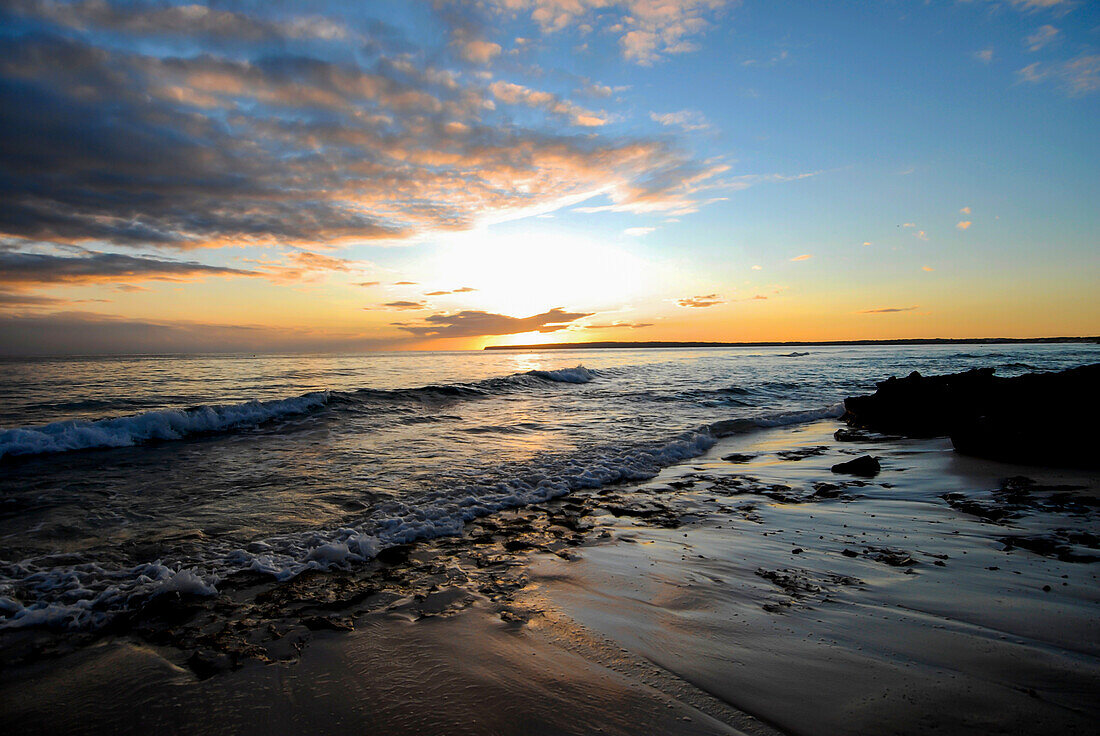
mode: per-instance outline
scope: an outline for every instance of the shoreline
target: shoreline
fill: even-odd
[[[471,522],[462,537],[442,538],[392,552],[373,573],[307,576],[282,586],[247,580],[179,621],[149,619],[137,630],[34,656],[0,670],[3,722],[11,728],[63,728],[81,734],[209,727],[232,733],[328,732],[352,724],[394,734],[443,729],[453,733],[633,733],[642,721],[665,733],[747,733],[954,732],[997,728],[1019,733],[1085,733],[1100,713],[1091,696],[1100,686],[1100,650],[1089,635],[1100,621],[1100,589],[1090,562],[1097,540],[1074,536],[1063,550],[1031,543],[1065,531],[1088,533],[1100,490],[1096,473],[1011,466],[956,455],[946,439],[896,440],[870,434],[853,443],[832,438],[840,423],[826,420],[725,438],[704,455],[670,467],[649,481],[585,493]],[[1035,480],[1011,518],[982,518],[1003,478],[1021,475]],[[830,472],[831,463],[868,453],[881,457],[883,473],[867,480]],[[122,690],[135,693],[123,704],[113,696]]]
[[[639,349],[682,348],[755,347],[833,347],[856,346],[961,345],[1072,344],[1089,344],[1100,343],[1100,336],[1067,337],[1018,338],[924,338],[877,340],[799,341],[698,342],[684,341],[603,341],[517,345],[496,345],[482,347],[484,351],[579,349]]]

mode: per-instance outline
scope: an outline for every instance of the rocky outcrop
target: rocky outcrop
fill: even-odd
[[[1097,422],[1100,417],[1100,363],[1053,373],[1035,373],[1012,378],[995,377],[992,369],[977,369],[958,374],[924,377],[915,371],[905,378],[894,378],[878,383],[876,394],[845,399],[845,420],[850,426],[882,432],[917,437],[949,436],[958,452],[1007,462],[1070,467],[1100,467]]]

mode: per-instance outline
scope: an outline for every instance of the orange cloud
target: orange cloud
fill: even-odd
[[[895,307],[871,309],[858,312],[860,314],[872,314],[893,313],[913,311],[919,308],[918,304],[913,306],[905,307]]]
[[[704,308],[726,303],[720,299],[718,294],[703,295],[684,298],[677,300],[678,305],[682,307]]]

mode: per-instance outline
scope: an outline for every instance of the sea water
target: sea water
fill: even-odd
[[[136,356],[0,360],[0,628],[46,625],[63,628],[96,628],[166,590],[212,596],[225,576],[246,569],[284,580],[305,570],[360,566],[388,546],[459,532],[473,518],[590,488],[650,478],[662,467],[703,454],[722,435],[839,416],[845,396],[872,392],[876,381],[917,370],[927,375],[991,366],[1001,376],[1060,369],[1100,361],[1100,345],[1085,344],[567,350],[540,352],[462,352],[260,356]]]

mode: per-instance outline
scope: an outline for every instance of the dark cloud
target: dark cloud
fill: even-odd
[[[359,282],[354,284],[361,287],[374,287],[379,286],[381,282],[377,281],[368,281],[364,282]]]
[[[400,310],[414,310],[425,309],[427,305],[422,301],[394,301],[392,302],[381,304],[381,308],[395,309]],[[377,307],[368,307],[365,309],[371,309]]]
[[[412,338],[380,339],[355,333],[329,333],[314,330],[243,325],[228,325],[181,321],[161,321],[119,318],[84,312],[61,312],[38,316],[0,316],[0,355],[70,355],[93,354],[158,353],[239,352],[251,351],[306,352],[384,349],[401,347]]]
[[[394,323],[400,329],[421,337],[465,337],[513,334],[534,331],[545,333],[557,331],[567,328],[571,322],[591,315],[593,313],[568,313],[557,307],[544,313],[524,318],[519,318],[481,311],[467,310],[452,314],[437,314],[429,316],[421,323]]]
[[[891,313],[912,311],[918,309],[918,304],[913,306],[905,307],[877,308],[879,309],[862,310],[858,313],[863,314]]]
[[[80,256],[68,256],[23,252],[0,251],[0,284],[19,287],[40,284],[80,284],[102,282],[155,280],[172,281],[187,281],[210,276],[256,276],[255,272],[223,267],[208,266],[199,263],[174,261],[118,254],[85,251]]]
[[[709,294],[679,299],[677,303],[682,307],[686,307],[703,308],[718,305],[725,302],[720,299],[718,294]]]
[[[347,28],[322,17],[300,16],[281,21],[268,20],[236,12],[192,4],[182,6],[157,3],[117,7],[102,0],[81,0],[77,2],[61,3],[54,0],[7,0],[7,10],[15,14],[47,20],[72,29],[81,29],[91,26],[110,31],[146,36],[151,35],[223,38],[238,41],[257,41],[283,38],[315,38],[329,40],[342,40],[348,37]]]
[[[483,215],[535,207],[594,192],[607,192],[611,208],[684,213],[697,205],[694,198],[717,167],[697,164],[666,140],[642,140],[569,132],[555,112],[532,113],[530,92],[511,101],[495,99],[486,82],[437,68],[431,48],[392,52],[384,35],[353,57],[337,36],[341,20],[293,19],[256,5],[246,12],[88,1],[62,5],[25,0],[0,11],[0,20],[11,30],[0,47],[0,235],[64,243],[98,240],[118,245],[180,248],[278,244],[311,247],[350,241],[408,238],[418,233],[469,228]],[[159,45],[149,39],[166,33],[187,38],[187,44]],[[234,39],[274,39],[265,45],[226,47]],[[103,29],[131,35],[131,41],[104,40]]]
[[[67,300],[49,297],[17,293],[12,293],[0,292],[0,308],[11,307],[38,307],[55,306],[68,303]]]

